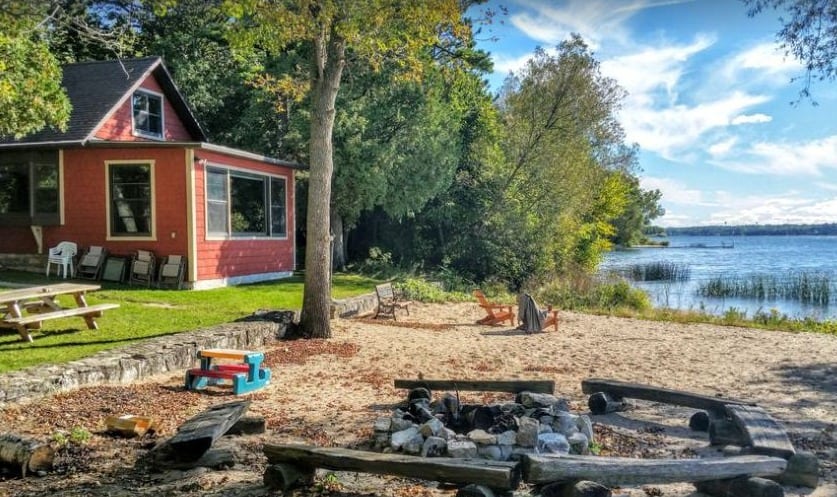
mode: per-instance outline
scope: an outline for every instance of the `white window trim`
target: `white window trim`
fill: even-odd
[[[130,100],[132,127],[132,132],[133,136],[141,137],[155,140],[164,141],[165,139],[165,99],[163,94],[144,88],[138,88],[132,95]],[[143,93],[150,96],[156,97],[160,99],[160,127],[161,131],[159,135],[157,135],[137,129],[133,105],[133,96],[137,93]]]
[[[107,231],[106,236],[106,241],[157,241],[156,232],[157,215],[156,212],[156,200],[155,160],[151,159],[125,159],[121,160],[113,160],[105,161],[105,185],[106,201],[105,210]],[[126,165],[124,164],[137,165],[150,165],[151,207],[151,231],[150,235],[144,236],[120,236],[112,234],[111,213],[111,196],[110,169],[112,165]]]
[[[204,239],[207,241],[229,241],[264,240],[285,241],[290,239],[290,230],[288,224],[289,213],[287,208],[289,197],[288,187],[289,181],[287,176],[278,174],[273,174],[265,172],[212,162],[205,162],[203,173],[204,203]],[[225,236],[214,232],[210,234],[208,221],[209,211],[209,202],[207,172],[211,168],[226,170],[229,182],[229,172],[232,171],[269,178],[276,178],[285,181],[285,200],[286,232],[284,236],[257,235],[247,236],[249,235],[237,236],[232,234],[230,223],[231,222],[229,209],[231,205],[231,198],[232,192],[229,183],[227,185],[227,205],[228,209],[227,224],[227,232]],[[269,214],[270,206],[269,201],[265,206]]]

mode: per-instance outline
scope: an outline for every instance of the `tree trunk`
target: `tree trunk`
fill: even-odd
[[[309,148],[310,168],[306,232],[305,279],[303,301],[300,323],[303,335],[312,338],[330,338],[331,272],[330,206],[333,167],[333,150],[332,135],[335,116],[335,103],[345,62],[345,47],[343,39],[326,26],[315,41],[314,66],[315,72],[312,83],[312,109],[310,129],[311,133]]]
[[[331,215],[331,230],[333,239],[332,258],[333,258],[332,267],[336,270],[341,270],[345,269],[346,263],[346,254],[345,231],[342,217],[332,208]]]
[[[48,470],[52,468],[54,456],[54,451],[48,444],[42,443],[36,440],[24,438],[13,434],[0,434],[0,465],[6,465],[20,468],[21,476],[25,477],[28,471],[33,471]]]

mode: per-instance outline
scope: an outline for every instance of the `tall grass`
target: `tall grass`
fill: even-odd
[[[805,271],[791,274],[785,277],[767,274],[754,274],[745,276],[717,277],[701,283],[697,290],[699,296],[725,298],[730,297],[774,300],[779,299],[797,301],[804,304],[827,305],[831,303],[834,286],[830,275],[825,273],[814,273]]]
[[[656,262],[635,264],[616,270],[617,273],[633,281],[658,281],[679,282],[688,281],[691,276],[691,271],[690,266],[667,261],[658,261]]]

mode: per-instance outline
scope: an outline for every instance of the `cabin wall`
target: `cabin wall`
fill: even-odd
[[[198,287],[206,288],[234,283],[240,283],[278,278],[290,275],[294,268],[295,223],[294,214],[294,178],[293,169],[197,149],[195,157],[195,228],[196,250],[198,262],[197,271]],[[214,166],[238,168],[286,178],[286,196],[287,228],[288,234],[286,238],[233,238],[220,240],[207,237],[205,168],[207,163]]]
[[[137,149],[115,148],[86,148],[64,150],[64,202],[65,210],[64,225],[44,227],[44,247],[54,246],[62,240],[75,241],[80,248],[95,245],[103,246],[116,255],[129,255],[138,249],[151,250],[159,257],[171,254],[185,255],[187,244],[187,231],[186,220],[187,198],[185,150],[181,148],[143,148]],[[132,161],[141,163],[153,161],[154,179],[152,189],[156,238],[152,240],[131,240],[107,239],[107,184],[106,161]]]
[[[130,94],[125,100],[103,125],[99,129],[95,135],[97,139],[117,141],[156,141],[149,138],[133,135],[132,100]],[[164,137],[166,141],[188,141],[192,139],[179,117],[167,98],[163,97],[164,111],[163,123],[164,129]],[[163,91],[152,74],[146,80],[141,83],[140,87],[162,95]]]

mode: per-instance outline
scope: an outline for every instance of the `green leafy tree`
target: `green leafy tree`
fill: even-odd
[[[502,146],[508,162],[491,172],[497,193],[483,231],[504,239],[511,252],[506,257],[506,274],[514,286],[519,286],[531,275],[542,275],[572,267],[593,268],[607,247],[613,231],[612,223],[626,203],[626,190],[613,172],[620,171],[629,174],[635,163],[635,150],[624,145],[624,133],[615,116],[625,93],[613,80],[601,75],[598,63],[580,37],[574,36],[558,46],[556,56],[539,49],[520,73],[508,78],[498,100],[503,126]]]
[[[60,85],[61,77],[60,65],[49,49],[46,37],[46,27],[50,18],[49,2],[18,2],[3,0],[0,4],[0,25],[4,26],[0,34],[0,136],[11,136],[19,138],[49,126],[64,130],[70,115],[71,107],[68,99]]]
[[[628,202],[620,215],[614,222],[616,232],[613,240],[615,244],[629,246],[643,242],[646,238],[646,234],[650,232],[651,222],[666,213],[660,204],[662,193],[658,190],[644,190],[640,188],[638,179],[633,176],[625,175],[622,179],[628,187]]]
[[[274,54],[298,44],[310,45],[307,79],[301,83],[310,93],[310,135],[308,161],[310,168],[306,229],[305,281],[301,326],[307,337],[328,338],[332,335],[329,318],[331,257],[330,220],[330,203],[332,194],[333,156],[333,131],[336,113],[335,105],[342,81],[343,71],[348,62],[380,68],[384,60],[398,61],[411,75],[420,75],[422,67],[420,56],[425,48],[433,44],[443,32],[455,32],[466,27],[461,21],[460,4],[452,0],[404,1],[382,2],[371,0],[332,0],[328,1],[288,0],[268,3],[254,0],[224,1],[226,12],[236,19],[232,38],[236,47],[243,52],[261,50]]]
[[[783,12],[779,19],[783,26],[777,34],[780,45],[786,52],[801,61],[805,67],[805,75],[803,79],[803,88],[800,92],[800,97],[809,99],[812,80],[833,81],[837,78],[837,4],[832,0],[741,0],[747,5],[749,17],[755,16],[766,10],[777,10]]]

